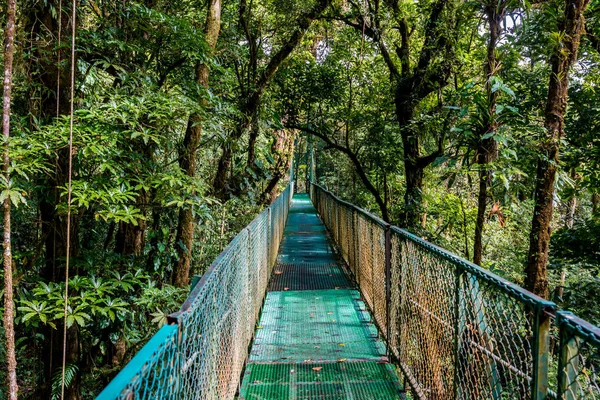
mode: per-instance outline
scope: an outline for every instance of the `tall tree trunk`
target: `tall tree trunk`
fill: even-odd
[[[232,165],[235,147],[237,143],[246,132],[251,130],[251,128],[257,124],[253,120],[254,116],[258,115],[262,93],[262,92],[255,92],[253,96],[248,99],[246,104],[242,107],[242,120],[238,124],[231,135],[229,141],[224,145],[218,165],[216,174],[213,183],[213,190],[216,195],[222,198],[227,197],[228,176]]]
[[[248,147],[247,162],[246,167],[248,171],[254,170],[255,166],[255,157],[256,159],[255,152],[256,142],[258,138],[260,131],[258,122],[259,118],[259,110],[257,109],[252,119],[252,124],[249,130],[249,138]]]
[[[16,400],[18,392],[16,369],[14,320],[13,285],[11,234],[11,198],[6,198],[3,203],[3,259],[4,271],[4,308],[3,323],[5,332],[7,372],[8,399]],[[3,148],[3,170],[5,181],[10,183],[10,162],[9,149],[11,102],[12,81],[14,50],[15,24],[16,0],[9,0],[7,6],[7,18],[4,39],[4,65],[2,130],[5,142]]]
[[[138,256],[142,254],[144,250],[146,226],[145,220],[142,219],[138,219],[136,224],[124,222],[119,222],[118,229],[115,240],[115,252],[122,255],[133,255]],[[138,206],[142,206],[142,210],[146,209],[147,205],[146,206],[147,195],[145,191],[138,195]]]
[[[565,217],[565,226],[570,229],[572,229],[574,224],[575,214],[577,206],[577,197],[574,196],[568,201],[567,206],[567,213]]]
[[[482,130],[475,157],[476,163],[480,165],[479,178],[478,209],[475,230],[473,260],[474,264],[481,264],[482,260],[483,244],[482,242],[488,196],[488,189],[491,179],[491,170],[486,165],[496,160],[498,151],[497,143],[493,135],[497,131],[498,127],[495,117],[497,98],[497,92],[492,92],[492,85],[491,80],[498,72],[496,56],[496,46],[501,34],[501,23],[504,17],[505,5],[503,1],[499,2],[495,1],[485,5],[485,12],[488,22],[490,35],[487,48],[487,58],[485,66],[486,81],[485,85],[487,94],[488,106],[488,120],[484,130]],[[493,136],[484,138],[482,137],[487,134]]]
[[[193,209],[184,206],[179,213],[176,243],[178,258],[174,273],[174,285],[180,287],[188,286],[194,235],[194,222]],[[179,159],[180,168],[190,177],[194,177],[196,172],[197,152],[202,132],[202,120],[199,114],[192,114],[189,119],[183,145],[183,151]],[[206,40],[210,49],[214,49],[218,39],[220,28],[221,0],[210,0],[205,27]],[[209,87],[209,67],[205,64],[200,64],[196,69],[196,79],[199,84],[207,88]]]
[[[396,115],[400,130],[403,144],[405,177],[405,184],[404,203],[399,222],[400,226],[415,230],[420,224],[421,220],[424,170],[435,158],[428,162],[422,162],[423,158],[420,153],[420,141],[417,134],[410,125],[413,117],[415,100],[400,87],[398,87],[396,98]]]
[[[271,153],[275,156],[276,161],[271,173],[272,178],[271,179],[264,190],[261,196],[262,201],[270,204],[277,198],[277,185],[281,179],[285,176],[290,167],[293,156],[293,150],[294,136],[293,132],[285,130],[281,130],[274,133],[276,136],[271,149]]]
[[[127,255],[142,256],[145,246],[146,232],[147,224],[146,220],[149,210],[149,205],[151,200],[149,191],[141,187],[137,193],[136,206],[142,213],[142,217],[136,219],[136,223],[126,222],[119,222],[118,229],[115,240],[115,252],[122,255]],[[134,151],[142,156],[147,160],[154,160],[155,154],[155,146],[151,143],[144,143],[141,139],[136,139],[134,146]],[[139,168],[133,167],[126,172],[131,175],[135,176],[144,172],[144,166],[139,166]]]
[[[161,219],[163,212],[163,208],[154,208],[152,214],[152,222],[150,230],[152,233],[149,246],[150,250],[147,256],[146,261],[146,267],[147,271],[155,271],[156,267],[155,262],[158,252],[158,245],[161,238],[161,233],[159,233],[161,229]],[[157,194],[157,189],[153,187],[151,194],[151,199],[155,199]],[[160,284],[164,278],[164,275],[156,276],[156,281],[158,279]]]
[[[477,216],[476,220],[474,240],[473,261],[476,264],[480,265],[482,261],[483,245],[483,232],[485,221],[485,215],[487,206],[488,194],[488,186],[491,176],[490,170],[486,168],[479,171],[479,181],[478,204]]]
[[[550,61],[552,70],[550,77],[548,95],[545,112],[545,126],[546,132],[539,149],[540,153],[537,165],[535,195],[535,205],[533,214],[525,282],[525,287],[534,293],[547,299],[548,293],[547,266],[553,211],[553,200],[555,179],[558,166],[560,141],[564,133],[564,118],[567,105],[569,70],[576,60],[581,37],[584,30],[584,12],[590,0],[566,0],[564,18],[560,23],[559,29],[562,40],[555,49]]]
[[[445,132],[442,132],[438,140],[438,149],[425,156],[421,155],[419,136],[412,125],[415,110],[419,103],[430,94],[444,87],[447,83],[454,60],[454,53],[453,42],[445,30],[441,27],[445,18],[451,21],[455,12],[453,3],[446,0],[438,0],[433,3],[425,28],[425,38],[419,55],[417,64],[411,69],[410,44],[410,34],[406,20],[402,18],[399,28],[401,39],[401,45],[397,47],[397,53],[400,58],[399,68],[392,60],[382,40],[378,39],[381,52],[395,84],[394,93],[394,99],[396,116],[400,129],[404,151],[405,184],[404,205],[399,222],[401,226],[411,229],[419,229],[423,207],[423,181],[425,168],[431,164],[436,158],[442,155]],[[441,62],[435,62],[437,51],[445,51],[445,56]],[[448,15],[444,18],[444,9]]]
[[[404,208],[400,219],[400,225],[409,228],[414,228],[418,226],[421,219],[422,209],[422,196],[423,188],[424,168],[421,168],[418,164],[411,161],[406,161],[407,154],[414,153],[411,145],[407,151],[405,147],[405,171],[406,187],[404,197]]]

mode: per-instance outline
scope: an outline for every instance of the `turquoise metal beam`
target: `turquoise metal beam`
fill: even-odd
[[[140,371],[144,371],[148,368],[151,368],[151,362],[160,356],[161,351],[169,346],[176,346],[177,334],[178,326],[174,324],[172,325],[164,325],[146,344],[136,355],[120,372],[99,395],[95,400],[110,400],[119,399],[126,389],[135,387],[136,383],[136,377],[140,378]]]

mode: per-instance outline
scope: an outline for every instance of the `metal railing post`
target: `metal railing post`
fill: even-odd
[[[566,315],[574,315],[570,312],[561,311],[557,313],[557,324],[559,328],[560,347],[558,369],[558,399],[565,400],[575,400],[577,388],[577,377],[579,373],[579,368],[577,354],[578,352],[576,340],[570,331],[568,327],[564,322]]]
[[[337,236],[336,240],[338,245],[341,249],[340,241],[341,243],[341,208],[339,204],[335,203],[336,212],[337,228]],[[342,253],[343,255],[343,250]]]
[[[376,288],[375,265],[375,259],[376,261],[375,252],[375,241],[373,236],[374,232],[373,224],[371,222],[368,226],[368,230],[369,234],[368,236],[368,240],[370,244],[369,249],[370,253],[371,287],[370,289],[371,293],[372,308],[374,316],[375,321],[381,329],[381,323],[379,319],[377,304]]]
[[[355,279],[360,289],[361,280],[360,277],[360,273],[358,265],[359,253],[356,229],[356,211],[352,209],[352,237],[353,257],[353,261],[352,268],[354,269],[353,274],[354,272]]]
[[[391,228],[389,224],[385,228],[385,279],[386,301],[386,339],[388,344],[387,348],[388,352],[388,356],[391,355],[391,320]]]
[[[455,266],[454,271],[455,278],[454,299],[454,335],[453,339],[454,343],[454,359],[453,382],[453,390],[454,398],[456,399],[460,398],[459,376],[460,366],[460,359],[461,337],[463,319],[461,311],[462,311],[461,302],[461,289],[464,272]]]
[[[549,338],[550,324],[551,320],[549,315],[545,311],[543,303],[536,303],[533,338],[533,362],[532,399],[537,400],[546,399],[548,395],[549,353]]]
[[[247,226],[244,230],[246,231],[246,236],[245,251],[246,255],[245,260],[246,272],[245,276],[246,288],[246,312],[244,317],[249,318],[250,314],[254,316],[253,319],[257,318],[256,317],[256,311],[254,306],[254,302],[253,289],[251,286],[252,281],[251,278],[252,271],[251,270],[251,231]],[[247,323],[249,321],[246,321],[246,331],[245,343],[249,343],[251,339],[254,329],[255,323]],[[247,353],[245,358],[247,358]]]
[[[268,218],[267,229],[268,227],[267,239],[268,243],[267,248],[267,255],[268,259],[267,272],[267,279],[270,279],[269,274],[271,270],[272,250],[272,232],[271,207],[268,207]]]

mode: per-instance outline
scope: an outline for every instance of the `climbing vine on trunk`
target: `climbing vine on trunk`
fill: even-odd
[[[4,187],[2,191],[3,202],[3,253],[4,275],[4,313],[3,317],[8,381],[8,399],[17,400],[18,390],[16,370],[17,366],[15,351],[14,309],[13,290],[13,263],[11,239],[11,202],[20,195],[16,194],[16,189],[11,184],[11,162],[9,150],[11,107],[11,100],[14,52],[15,28],[16,0],[9,0],[7,6],[7,17],[4,38],[3,110],[2,118],[3,148],[3,173]]]

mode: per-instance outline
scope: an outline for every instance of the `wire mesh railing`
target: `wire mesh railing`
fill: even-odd
[[[248,354],[248,349],[281,241],[293,193],[293,183],[289,184],[283,193],[234,238],[195,285],[180,310],[169,317],[170,323],[162,327],[111,382],[97,398],[102,400],[115,399],[233,399],[240,385],[241,374]]]
[[[321,187],[313,184],[310,190],[311,198],[346,262],[388,346],[389,355],[399,366],[415,398],[424,399],[541,399],[548,398],[575,399],[599,399],[600,330],[568,313],[557,312],[555,305],[488,271],[438,247],[406,231],[390,225],[368,212],[341,200]],[[551,324],[556,324],[552,331],[559,331],[560,342],[550,340]]]
[[[559,349],[560,353],[558,369],[558,393],[561,399],[600,399],[600,328],[592,325],[568,312],[557,312],[557,324],[559,328]]]

